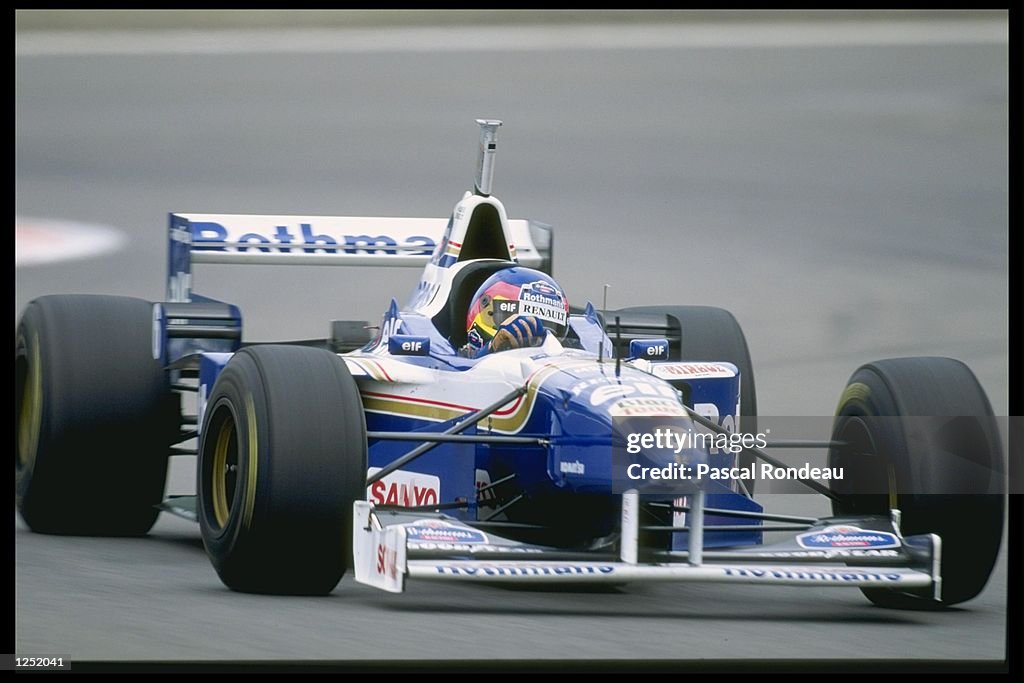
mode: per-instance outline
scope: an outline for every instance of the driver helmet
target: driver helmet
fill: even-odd
[[[503,323],[509,322],[518,316],[534,316],[559,340],[564,338],[568,329],[569,303],[563,291],[549,275],[534,269],[516,266],[498,271],[483,282],[472,298],[467,317],[467,344],[475,351],[479,351],[489,343]],[[535,344],[541,342],[539,337]]]

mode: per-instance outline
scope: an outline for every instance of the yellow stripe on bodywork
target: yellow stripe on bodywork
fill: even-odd
[[[364,408],[368,411],[385,413],[405,417],[411,417],[436,421],[449,421],[469,413],[455,408],[449,408],[441,406],[425,405],[421,403],[404,401],[399,398],[386,398],[370,396],[364,396],[363,401]]]
[[[551,363],[538,370],[529,378],[527,392],[516,411],[510,415],[493,417],[486,420],[486,426],[493,431],[508,433],[515,433],[521,429],[532,413],[537,393],[539,389],[548,378],[559,372],[592,365],[592,361],[573,361],[571,362]]]
[[[472,412],[441,406],[428,405],[398,397],[384,398],[364,395],[363,400],[364,407],[367,411],[385,413],[391,415],[436,421],[447,421],[468,415]],[[590,363],[578,363],[569,365],[548,365],[537,371],[530,377],[526,393],[513,413],[508,415],[492,416],[481,424],[493,432],[514,433],[521,429],[531,414],[535,403],[537,392],[544,381],[559,371]]]
[[[257,428],[254,400],[251,394],[247,394],[245,400],[248,438],[248,451],[247,474],[245,501],[243,511],[243,528],[248,529],[251,525],[254,508],[257,479],[258,453]]]
[[[370,363],[364,363],[352,358],[345,358],[346,362],[351,362],[358,368],[375,380],[383,382],[387,381],[384,375],[377,367]]]

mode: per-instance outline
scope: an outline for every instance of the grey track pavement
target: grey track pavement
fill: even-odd
[[[830,415],[847,378],[861,362],[909,354],[959,357],[974,369],[999,415],[1007,413],[1008,49],[1006,43],[769,48],[547,49],[517,51],[17,56],[15,62],[15,213],[112,225],[128,237],[124,250],[96,258],[16,270],[15,315],[36,295],[91,291],[161,299],[166,258],[166,215],[168,211],[445,216],[473,178],[477,116],[503,118],[495,190],[513,217],[535,218],[556,225],[555,274],[575,304],[598,299],[610,282],[609,306],[694,303],[723,306],[737,314],[750,343],[763,415]],[[987,590],[977,599],[947,613],[895,612],[873,607],[855,590],[658,585],[595,594],[534,592],[413,584],[406,596],[381,595],[346,578],[328,599],[280,598],[232,594],[220,584],[202,549],[197,526],[164,515],[145,539],[84,539],[33,535],[15,520],[15,646],[20,654],[62,654],[77,660],[593,659],[1000,659],[1005,655],[1006,577],[1005,553]],[[329,318],[377,320],[393,295],[402,302],[417,278],[417,271],[210,267],[196,273],[197,290],[242,305],[249,340],[324,336]],[[817,497],[779,492],[762,497],[767,506],[800,514],[825,514],[828,508]],[[194,485],[191,461],[173,462],[168,491],[183,494]]]

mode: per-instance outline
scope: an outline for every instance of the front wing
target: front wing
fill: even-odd
[[[780,543],[727,550],[703,550],[701,531],[690,531],[688,552],[646,551],[639,547],[639,495],[629,492],[623,496],[622,533],[618,555],[590,552],[575,552],[524,543],[504,538],[444,515],[376,509],[372,503],[361,501],[354,503],[354,553],[356,581],[391,592],[403,592],[407,579],[520,583],[617,583],[666,581],[887,588],[899,591],[930,592],[939,600],[941,589],[940,564],[941,539],[935,534],[902,537],[896,521],[882,517],[828,518],[816,521],[808,530]]]

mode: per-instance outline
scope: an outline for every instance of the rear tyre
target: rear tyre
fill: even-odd
[[[166,375],[152,354],[152,303],[133,298],[89,295],[55,295],[38,298],[28,305],[17,328],[15,369],[16,479],[16,504],[23,519],[31,530],[42,533],[96,535],[137,535],[146,533],[155,522],[164,489],[169,448],[179,429],[178,397],[170,390]]]
[[[832,503],[835,515],[888,514],[893,506],[902,511],[901,529],[904,536],[932,533],[941,536],[941,599],[935,601],[931,592],[900,592],[884,589],[863,589],[864,594],[877,606],[910,609],[932,609],[953,605],[974,598],[987,584],[1000,547],[1004,513],[1004,460],[998,432],[988,399],[971,370],[961,362],[949,358],[923,357],[884,360],[864,365],[853,374],[839,402],[831,439],[846,444],[829,450],[829,466],[844,468],[844,480],[833,485],[840,498]]]
[[[260,593],[321,595],[331,592],[352,562],[352,502],[364,498],[367,449],[365,423],[359,391],[343,360],[329,351],[305,347],[269,345],[246,348],[235,354],[219,376],[204,409],[198,468],[198,512],[205,548],[222,582],[233,590]]]
[[[756,433],[757,400],[753,368],[744,334],[736,318],[728,311],[720,308],[704,306],[645,306],[625,308],[621,312],[662,315],[666,316],[668,327],[680,329],[680,343],[678,348],[671,347],[671,361],[722,361],[732,363],[740,371],[740,426],[745,433]],[[738,458],[738,466],[754,470],[755,457],[744,452]],[[742,480],[750,495],[754,490],[754,478]],[[608,327],[609,334],[615,333]]]

